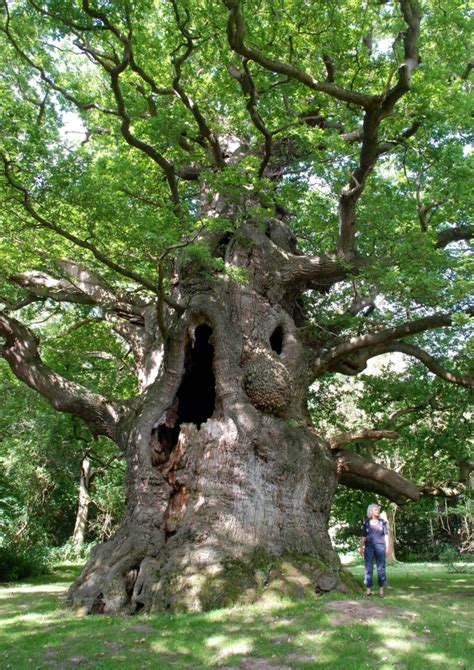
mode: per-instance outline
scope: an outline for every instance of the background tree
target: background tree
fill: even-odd
[[[391,528],[392,558],[434,560],[450,545],[454,553],[472,553],[471,505],[472,493],[469,474],[474,466],[469,456],[472,451],[472,438],[470,398],[458,387],[433,379],[423,366],[408,363],[406,358],[375,366],[369,374],[363,374],[353,382],[326,379],[314,389],[314,419],[316,423],[328,422],[327,432],[362,433],[352,447],[356,453],[370,458],[421,485],[428,480],[430,494],[415,505],[406,505],[402,499],[388,503],[381,498],[375,498],[385,509]],[[336,494],[331,514],[337,547],[357,548],[361,519],[374,496],[340,488]],[[361,426],[395,431],[391,440],[364,440]]]
[[[116,462],[114,444],[103,438],[93,442],[92,437],[76,418],[63,414],[59,414],[44,400],[14,377],[2,360],[2,374],[0,378],[0,392],[3,399],[0,421],[0,465],[2,473],[0,484],[0,578],[5,581],[45,570],[54,554],[63,558],[77,557],[82,549],[70,545],[70,539],[82,510],[78,494],[80,471],[86,442],[91,464],[90,473],[93,487],[89,489],[88,519],[82,518],[83,538],[88,542],[107,539],[116,525],[123,510],[121,486],[123,472],[122,459]]]
[[[417,499],[430,490],[344,447],[355,435],[332,435],[330,445],[311,423],[306,401],[310,384],[328,373],[359,374],[370,358],[397,350],[416,358],[446,382],[472,389],[465,347],[469,317],[466,241],[473,233],[465,218],[469,194],[466,168],[469,118],[467,16],[462,3],[401,2],[253,2],[200,0],[81,2],[27,0],[3,4],[3,225],[10,236],[3,246],[5,284],[0,325],[4,357],[16,375],[62,411],[83,419],[92,433],[112,439],[126,455],[126,511],[120,530],[96,551],[70,592],[71,600],[91,611],[138,611],[142,609],[213,606],[255,586],[256,555],[301,560],[315,582],[328,570],[332,587],[341,585],[342,572],[327,533],[328,516],[337,482],[383,494],[393,500]],[[79,378],[58,368],[48,346],[27,323],[56,314],[87,335],[102,363],[131,370],[136,388],[103,385],[92,366]],[[65,114],[73,112],[84,125],[83,141],[69,146],[64,136]],[[78,348],[74,361],[83,363],[87,353]],[[450,363],[441,364],[440,345]]]

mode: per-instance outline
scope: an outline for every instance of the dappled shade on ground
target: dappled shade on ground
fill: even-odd
[[[469,637],[472,617],[473,574],[449,574],[440,565],[420,565],[400,565],[391,568],[390,587],[384,600],[327,595],[293,603],[273,597],[263,603],[202,613],[124,617],[78,617],[65,607],[65,590],[77,570],[71,568],[61,569],[49,577],[5,586],[0,589],[0,668],[155,668],[218,668],[222,670],[270,670],[323,668],[340,669],[380,668],[387,670],[438,668],[450,670],[468,668],[472,654]],[[356,575],[361,577],[361,568],[356,568]]]

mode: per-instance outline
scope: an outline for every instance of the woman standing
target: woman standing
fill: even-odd
[[[389,553],[388,528],[386,521],[380,518],[381,507],[377,504],[370,504],[367,509],[367,517],[364,521],[360,541],[360,552],[364,559],[365,569],[364,583],[367,587],[366,596],[372,596],[373,574],[374,561],[375,559],[377,569],[379,592],[380,597],[384,597],[384,586],[387,582],[386,573],[386,557]]]

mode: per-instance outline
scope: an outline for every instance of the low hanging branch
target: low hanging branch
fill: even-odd
[[[466,486],[459,482],[449,480],[444,482],[440,482],[435,484],[426,484],[420,487],[420,494],[425,496],[438,497],[444,497],[446,498],[459,496],[466,491]]]
[[[91,252],[94,257],[104,265],[121,275],[130,279],[156,294],[158,293],[158,289],[153,281],[117,263],[104,254],[94,245],[88,241],[82,239],[71,233],[57,224],[47,219],[38,212],[34,206],[29,191],[12,175],[12,164],[3,153],[1,155],[4,166],[4,174],[10,186],[22,195],[21,204],[31,217],[34,220],[42,227],[50,230],[79,247]],[[183,308],[173,301],[165,296],[163,300],[179,314],[183,312]]]
[[[340,449],[335,456],[338,474],[341,483],[350,487],[378,492],[396,502],[408,499],[415,501],[420,498],[420,487],[385,466],[365,458],[351,451]]]
[[[369,359],[388,352],[399,351],[415,357],[425,364],[433,373],[450,382],[470,388],[474,388],[474,379],[470,376],[465,376],[450,372],[444,368],[431,356],[418,346],[402,342],[399,339],[431,330],[452,325],[452,314],[435,314],[430,316],[415,320],[387,329],[352,338],[335,346],[325,356],[316,358],[315,371],[316,377],[329,370],[335,371],[350,375],[357,374],[364,370]],[[471,310],[467,310],[467,314],[471,314]]]
[[[336,452],[335,456],[338,475],[340,483],[349,488],[368,491],[381,495],[398,504],[403,504],[409,500],[416,501],[422,496],[445,497],[455,497],[465,492],[466,486],[459,482],[449,481],[432,484],[418,485],[406,479],[394,471],[372,460],[363,457],[356,453],[335,447]]]
[[[106,435],[112,439],[116,439],[116,429],[125,409],[120,403],[110,401],[102,395],[92,392],[84,386],[66,379],[44,364],[39,353],[39,340],[28,328],[12,317],[0,311],[0,335],[4,340],[5,344],[1,352],[3,357],[9,364],[12,370],[17,377],[46,398],[55,409],[75,415],[84,420],[94,435]]]
[[[360,441],[367,440],[390,439],[395,440],[399,438],[399,433],[395,431],[387,430],[368,429],[368,430],[355,431],[338,434],[328,439],[330,445],[332,449],[337,449],[344,445]]]

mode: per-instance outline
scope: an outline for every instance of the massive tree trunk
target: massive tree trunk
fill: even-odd
[[[203,278],[195,286],[196,268],[181,267],[181,303],[189,303],[184,314],[167,334],[161,373],[146,393],[146,400],[138,413],[122,427],[118,437],[128,456],[125,518],[115,537],[97,549],[70,592],[71,601],[91,611],[115,612],[187,607],[205,608],[255,596],[265,583],[283,579],[289,592],[303,588],[345,588],[339,559],[333,550],[327,532],[329,510],[337,481],[336,469],[329,445],[317,436],[310,424],[305,404],[306,391],[312,380],[309,349],[289,312],[268,298],[266,283],[278,268],[256,266],[251,238],[228,245],[226,254],[247,268],[248,283],[231,282],[226,276]],[[295,570],[305,574],[295,582]]]

